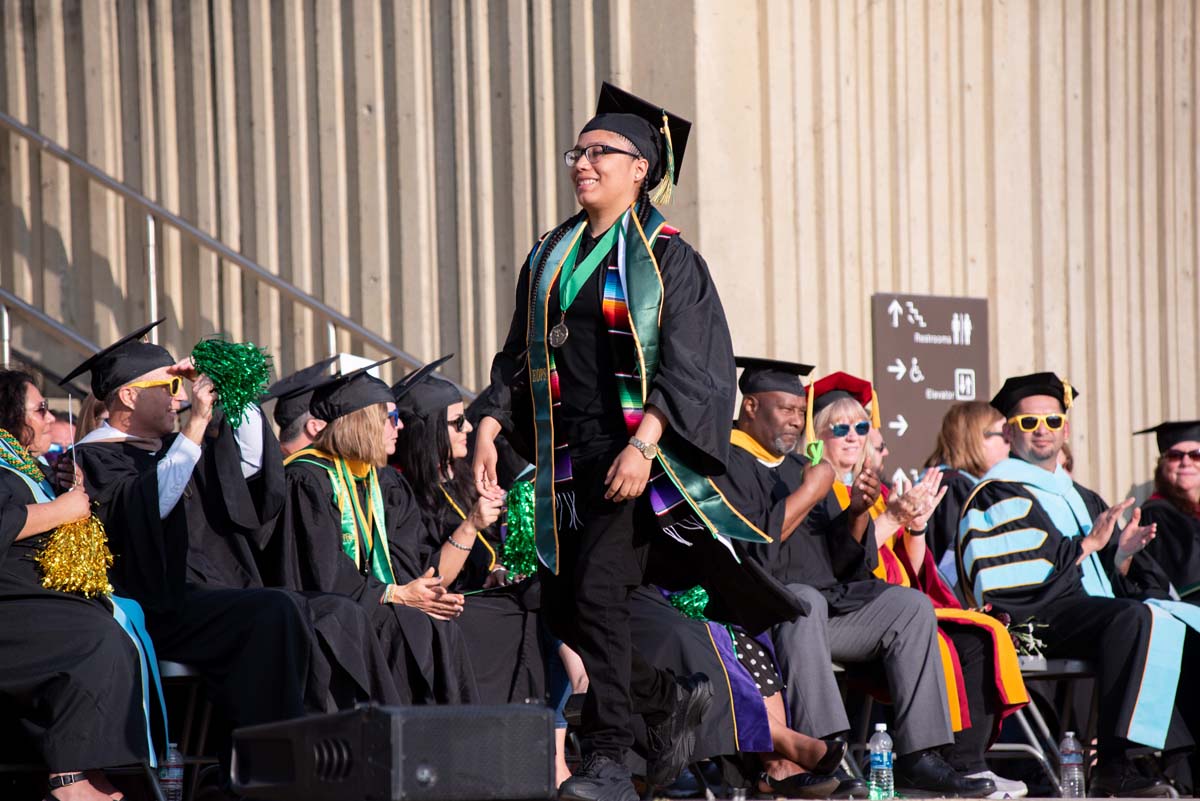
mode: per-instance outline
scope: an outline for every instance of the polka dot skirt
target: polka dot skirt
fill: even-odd
[[[735,630],[733,637],[739,663],[750,675],[764,698],[769,697],[783,689],[784,685],[775,665],[767,651],[756,641],[744,632]]]

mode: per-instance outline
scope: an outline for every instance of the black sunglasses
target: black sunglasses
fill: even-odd
[[[463,432],[467,424],[467,420],[464,414],[457,417],[451,420],[448,420],[448,426],[454,428],[456,432],[461,433]]]

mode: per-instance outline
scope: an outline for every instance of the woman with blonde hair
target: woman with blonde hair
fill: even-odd
[[[1009,455],[1009,444],[1003,435],[1004,416],[984,400],[954,404],[944,416],[934,451],[926,460],[925,467],[940,472],[946,495],[929,520],[925,540],[944,581],[953,589],[958,581],[955,547],[959,519],[962,507],[984,474]]]
[[[1021,798],[1028,793],[1025,784],[1000,777],[989,770],[984,755],[990,741],[997,735],[1003,718],[1028,702],[1014,648],[1005,627],[987,614],[963,609],[938,574],[926,543],[928,521],[947,493],[941,471],[931,470],[903,496],[884,491],[871,509],[880,559],[874,575],[890,583],[916,588],[929,597],[935,609],[951,723],[955,733],[947,758],[954,770],[973,778],[990,778],[997,788],[993,797]],[[870,431],[879,426],[880,408],[871,383],[840,372],[814,382],[809,387],[810,453],[819,453],[833,465],[838,478],[833,488],[843,509],[849,507],[851,485],[861,471],[871,467]],[[976,453],[974,459],[986,460],[987,456]],[[968,429],[965,418],[960,425]]]
[[[463,596],[448,592],[433,569],[421,570],[410,545],[424,537],[421,519],[411,489],[397,471],[383,469],[395,449],[400,422],[392,393],[387,385],[367,373],[368,367],[332,379],[313,389],[309,409],[313,417],[326,423],[310,447],[294,452],[285,460],[286,504],[268,553],[273,582],[291,589],[348,595],[370,612],[386,659],[393,672],[402,701],[413,703],[467,703],[477,701],[475,682],[462,633],[454,620],[462,612]]]

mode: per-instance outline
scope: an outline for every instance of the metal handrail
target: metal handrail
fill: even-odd
[[[98,168],[5,112],[0,111],[0,126],[20,135],[43,151],[85,174],[89,178],[145,210],[148,214],[173,227],[199,246],[216,254],[222,259],[236,265],[256,280],[272,287],[292,301],[306,307],[328,323],[332,323],[370,344],[382,352],[414,367],[422,365],[422,360],[400,349],[355,321],[242,255],[222,242],[133,188]],[[472,398],[475,394],[463,389],[465,395]]]
[[[6,289],[0,288],[0,306],[10,311],[14,311],[40,329],[79,352],[82,356],[90,356],[100,351],[98,345],[83,337],[47,315],[41,310],[29,304]]]

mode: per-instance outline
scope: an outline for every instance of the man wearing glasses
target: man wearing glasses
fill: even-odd
[[[1003,430],[1011,445],[1011,456],[990,469],[964,506],[957,545],[961,581],[974,605],[989,604],[1020,622],[1033,618],[1046,626],[1038,632],[1050,658],[1081,658],[1094,662],[1100,691],[1098,726],[1098,761],[1089,794],[1095,796],[1156,796],[1164,793],[1163,781],[1134,769],[1128,753],[1141,745],[1168,753],[1194,745],[1184,721],[1196,722],[1196,710],[1181,708],[1176,695],[1185,638],[1196,636],[1189,628],[1200,623],[1194,607],[1167,600],[1142,600],[1147,575],[1158,571],[1148,555],[1139,553],[1155,535],[1155,526],[1140,526],[1140,510],[1134,509],[1129,524],[1121,531],[1118,520],[1133,504],[1132,498],[1110,508],[1094,492],[1078,485],[1057,461],[1069,432],[1069,411],[1079,392],[1052,372],[1009,378],[991,403],[1007,419]]]

